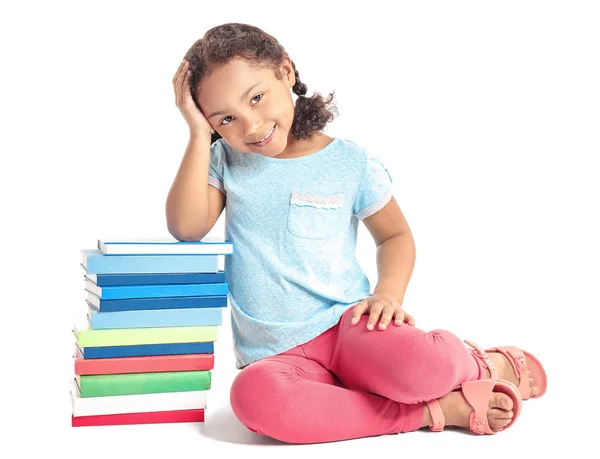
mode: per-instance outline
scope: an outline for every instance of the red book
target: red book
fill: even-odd
[[[91,426],[121,425],[142,424],[170,423],[193,422],[204,422],[204,409],[195,409],[191,410],[166,411],[158,412],[130,413],[119,414],[72,417],[72,427]]]
[[[208,370],[213,369],[214,365],[214,354],[192,354],[147,356],[114,358],[98,359],[84,359],[79,349],[76,349],[74,357],[75,375],[91,375],[114,374],[137,373],[166,372]]]

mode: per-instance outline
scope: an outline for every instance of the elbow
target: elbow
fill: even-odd
[[[181,242],[198,241],[205,237],[208,232],[205,225],[194,223],[189,221],[183,221],[172,216],[170,218],[167,212],[167,228],[169,233],[176,239]]]
[[[187,242],[198,241],[202,239],[206,236],[206,231],[200,228],[190,228],[178,227],[167,225],[168,230],[171,235],[176,239],[181,242]]]

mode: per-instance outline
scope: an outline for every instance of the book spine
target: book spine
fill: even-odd
[[[227,281],[223,270],[217,273],[176,273],[154,274],[106,274],[90,275],[90,280],[99,286],[104,287],[113,286],[136,285],[191,284],[216,283],[222,283]]]
[[[147,412],[168,411],[190,409],[202,409],[206,408],[207,391],[193,391],[162,393],[123,395],[99,397],[80,397],[74,384],[71,391],[72,404],[73,406],[72,414],[76,416],[82,416]]]
[[[216,341],[217,335],[217,326],[197,326],[195,327],[137,328],[119,329],[108,329],[100,330],[88,329],[75,331],[76,338],[80,347],[124,346],[129,345],[156,344],[198,342]]]
[[[74,361],[74,371],[75,375],[124,374],[131,373],[168,372],[202,370],[210,370],[214,368],[214,354],[186,354],[184,355],[175,355],[130,357],[99,359],[84,359],[82,355],[76,357]]]
[[[218,326],[222,324],[222,308],[182,309],[138,311],[106,312],[98,312],[92,308],[89,308],[90,321],[92,329],[150,328],[171,327],[202,326]]]
[[[109,256],[103,255],[95,255],[89,254],[87,257],[87,264],[86,269],[89,274],[112,274],[171,273],[176,272],[181,273],[202,272],[214,273],[218,272],[218,265],[219,255],[113,255]]]
[[[178,297],[126,299],[116,300],[97,299],[93,294],[91,300],[95,301],[100,312],[111,312],[141,310],[202,308],[213,307],[227,307],[227,295],[199,297]]]
[[[211,386],[211,370],[204,371],[163,372],[151,373],[142,373],[107,375],[86,375],[78,376],[81,397],[96,397],[124,395],[193,391],[209,390]]]
[[[82,349],[82,353],[85,359],[94,359],[115,358],[141,356],[171,355],[192,354],[214,354],[214,342],[198,342],[196,343],[178,343],[145,345],[114,346],[96,347],[87,347]]]
[[[166,411],[162,412],[132,413],[107,415],[89,416],[72,416],[72,427],[95,426],[121,425],[144,424],[172,423],[193,422],[204,422],[204,409],[198,409],[196,410]]]
[[[228,283],[200,284],[185,284],[163,285],[120,286],[104,287],[99,288],[89,280],[86,283],[86,290],[96,295],[102,299],[120,299],[143,298],[170,297],[201,296],[222,296],[228,294]],[[97,289],[102,291],[99,294],[93,291]]]

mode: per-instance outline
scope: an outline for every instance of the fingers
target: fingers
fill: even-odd
[[[404,323],[414,326],[415,322],[413,317],[402,309],[401,304],[397,301],[384,298],[375,298],[371,297],[356,304],[353,309],[351,316],[351,325],[356,325],[360,320],[362,315],[369,313],[369,317],[366,326],[369,331],[375,329],[375,324],[379,321],[379,330],[385,330],[393,319],[396,326],[400,326]]]
[[[373,303],[375,304],[371,304],[370,311],[369,319],[367,324],[367,328],[370,330],[374,329],[375,324],[379,318],[383,309],[384,309],[384,305],[381,301],[377,301]]]
[[[184,59],[180,64],[175,75],[173,79],[173,83],[175,91],[176,97],[176,102],[179,106],[180,101],[184,94],[187,87],[186,84],[189,78],[190,73],[189,68],[189,62]]]
[[[394,324],[398,326],[400,326],[404,323],[409,324],[407,325],[413,326],[415,325],[415,321],[413,317],[405,311],[403,309],[399,308],[394,311]]]
[[[384,307],[381,316],[379,327],[380,330],[385,330],[387,327],[393,316],[394,312],[394,308],[391,306],[387,307]]]
[[[180,64],[172,80],[173,83],[176,88],[180,86],[181,79],[184,77],[187,70],[189,66],[189,63],[184,59]]]
[[[368,307],[368,302],[364,301],[360,301],[354,308],[351,317],[351,323],[352,325],[356,325],[359,321],[362,315],[367,311]]]
[[[404,321],[405,315],[405,313],[403,309],[399,308],[394,311],[394,321],[395,325],[400,326],[401,326]]]

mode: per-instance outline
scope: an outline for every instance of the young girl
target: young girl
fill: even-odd
[[[190,128],[189,143],[166,202],[168,231],[179,240],[200,240],[209,232],[226,206],[226,236],[236,247],[225,268],[229,285],[236,367],[241,370],[231,388],[231,406],[238,419],[254,432],[292,443],[324,442],[417,430],[426,427],[439,432],[446,425],[464,427],[478,434],[492,434],[512,426],[521,411],[521,400],[540,396],[546,391],[546,375],[540,362],[531,354],[514,347],[500,347],[485,350],[444,330],[423,331],[415,327],[415,319],[401,308],[415,260],[415,249],[410,229],[392,194],[391,178],[380,160],[350,140],[329,137],[320,131],[333,119],[332,94],[327,100],[317,94],[309,98],[293,61],[275,38],[255,27],[243,24],[225,24],[211,29],[190,48],[173,79],[177,105]],[[373,292],[354,255],[359,220],[365,224],[377,244],[378,282]]]

